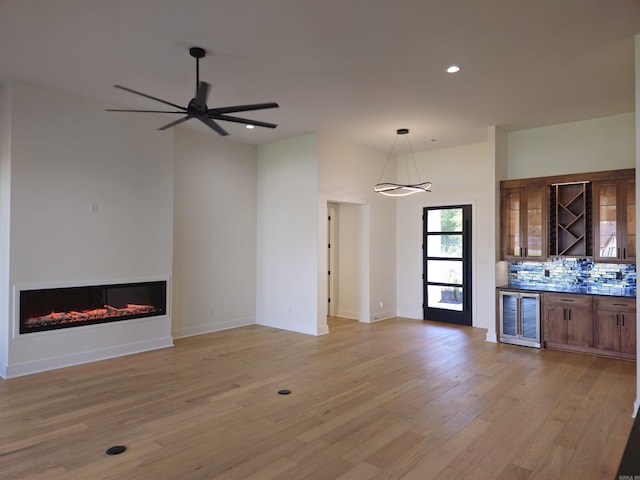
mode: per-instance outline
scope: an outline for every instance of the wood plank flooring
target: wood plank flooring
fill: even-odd
[[[371,325],[332,317],[329,336],[315,337],[254,325],[180,340],[171,348],[4,381],[0,381],[0,479],[87,479],[420,480],[614,479],[633,421],[631,416],[635,393],[635,364],[625,361],[484,342],[485,330],[398,318]],[[125,444],[127,452],[107,457],[106,448]],[[291,395],[277,395],[280,389],[291,389]]]

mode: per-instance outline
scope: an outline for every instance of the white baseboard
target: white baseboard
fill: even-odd
[[[250,317],[236,319],[213,323],[197,325],[195,326],[176,329],[172,331],[173,338],[182,338],[216,332],[255,324],[255,318]]]
[[[365,319],[363,323],[372,323],[389,319],[396,317],[396,316],[395,312],[380,312],[370,316],[369,320]]]
[[[359,320],[360,319],[360,315],[358,312],[354,311],[344,310],[338,309],[336,316],[338,317],[350,319]]]
[[[487,332],[485,336],[485,341],[493,343],[497,343],[497,336],[496,332],[492,332],[488,331]]]
[[[21,363],[9,365],[0,365],[0,374],[4,379],[8,379],[41,372],[114,358],[173,346],[173,337],[165,337],[151,340],[84,352]]]

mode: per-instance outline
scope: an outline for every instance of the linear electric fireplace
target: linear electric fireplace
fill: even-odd
[[[20,319],[19,330],[21,334],[79,326],[111,322],[162,315],[166,314],[166,281],[143,282],[90,286],[52,288],[20,291]]]

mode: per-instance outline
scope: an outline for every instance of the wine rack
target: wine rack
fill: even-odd
[[[572,183],[556,184],[551,186],[550,197],[551,202],[550,229],[550,252],[552,256],[588,257],[593,255],[592,226],[592,188],[590,182],[576,182]]]

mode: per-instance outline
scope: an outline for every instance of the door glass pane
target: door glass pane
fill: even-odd
[[[505,200],[506,204],[505,209],[505,219],[506,223],[505,227],[506,231],[506,254],[510,256],[519,256],[521,251],[520,236],[520,193],[518,189],[514,191],[508,191],[505,195]]]
[[[599,253],[600,257],[608,257],[617,258],[617,211],[616,188],[616,184],[604,184],[600,186],[599,205]]]
[[[462,270],[462,261],[434,260],[427,260],[427,282],[461,284],[463,279]]]
[[[502,309],[503,316],[502,317],[502,334],[513,336],[517,335],[517,295],[501,295]]]
[[[428,307],[433,308],[437,308],[461,311],[463,310],[463,291],[462,287],[450,287],[429,285],[427,294],[428,302]]]
[[[448,209],[430,210],[428,214],[427,225],[427,232],[431,233],[436,232],[462,232],[462,208],[452,208]]]
[[[462,235],[453,234],[451,235],[429,235],[427,245],[427,255],[430,257],[445,257],[462,258]]]
[[[628,181],[626,185],[627,196],[626,201],[627,208],[626,229],[627,233],[626,250],[626,258],[636,258],[636,221],[635,180],[633,181]]]
[[[537,257],[542,256],[542,218],[543,196],[542,189],[527,189],[527,214],[526,218],[527,226],[527,256],[532,257]]]
[[[538,309],[538,301],[537,297],[522,296],[521,301],[522,327],[522,337],[533,340],[538,341],[540,340],[539,332]]]

